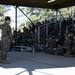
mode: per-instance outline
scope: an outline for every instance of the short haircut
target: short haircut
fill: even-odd
[[[9,16],[6,16],[5,19],[5,21],[10,21],[11,20]]]

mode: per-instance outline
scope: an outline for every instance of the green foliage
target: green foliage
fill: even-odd
[[[4,5],[0,5],[0,23],[3,23],[4,21],[5,14],[4,16],[4,14],[8,11],[8,7]]]
[[[18,28],[18,30],[21,30],[22,32],[24,25],[25,27],[25,23],[23,21]]]
[[[33,23],[41,22],[45,20],[46,19],[51,20],[49,19],[54,18],[55,20],[56,16],[56,11],[50,18],[50,14],[55,10],[48,9],[38,8],[26,7],[25,9],[25,7],[22,9],[31,20]],[[71,14],[70,8],[72,7],[66,7],[68,8],[59,9],[60,12],[61,10],[62,15],[66,18],[68,18]],[[32,26],[30,21],[28,20],[27,19],[26,26],[28,29],[31,25]],[[73,6],[72,9],[72,11],[75,11],[75,6]],[[20,16],[21,16],[21,15],[20,14]],[[59,14],[59,16],[60,16],[60,15]]]

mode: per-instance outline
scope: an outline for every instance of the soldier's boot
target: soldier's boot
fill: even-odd
[[[1,61],[2,64],[10,64],[10,62],[6,60]]]

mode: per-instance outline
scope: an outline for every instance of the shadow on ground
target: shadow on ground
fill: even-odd
[[[15,74],[10,74],[13,75],[24,75],[26,74],[22,74],[26,72],[29,73],[27,75],[33,75],[34,70],[36,73],[38,73],[37,72],[41,74],[42,75],[54,75],[54,74],[50,72],[53,71],[49,69],[56,69],[57,67],[57,69],[61,68],[59,69],[63,68],[61,69],[71,67],[75,67],[75,57],[68,57],[56,56],[40,53],[33,53],[19,52],[9,52],[8,56],[8,60],[10,60],[11,64],[0,64],[0,68],[6,69],[10,71],[10,72],[13,71],[14,72],[15,70],[19,70],[15,72]],[[46,71],[47,69],[47,73]],[[37,75],[39,74],[35,74]],[[41,71],[42,70],[44,71]]]

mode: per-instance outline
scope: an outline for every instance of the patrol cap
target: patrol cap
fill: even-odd
[[[5,18],[5,22],[6,21],[10,20],[9,21],[11,20],[9,16],[6,16]]]

